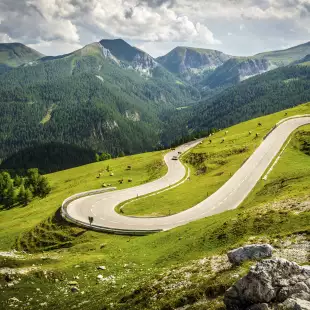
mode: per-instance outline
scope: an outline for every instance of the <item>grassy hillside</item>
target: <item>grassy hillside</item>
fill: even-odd
[[[226,129],[222,130],[211,137],[205,139],[203,143],[197,147],[182,159],[186,163],[192,173],[189,181],[167,192],[146,198],[135,199],[130,203],[125,205],[122,209],[123,213],[127,215],[143,216],[144,215],[160,216],[172,214],[185,210],[195,205],[212,194],[218,189],[237,171],[247,158],[249,158],[262,141],[264,136],[269,132],[276,122],[288,116],[303,114],[310,114],[310,105],[306,104],[289,110],[283,111],[267,116],[262,117],[236,125],[227,129],[228,133],[225,135]],[[259,127],[258,123],[262,124]],[[299,189],[300,194],[302,189]],[[221,142],[225,139],[224,143]]]
[[[44,55],[22,44],[18,43],[1,43],[0,46],[0,66],[5,65],[9,67],[16,67],[29,62],[35,61],[44,56]]]
[[[269,60],[273,62],[279,66],[287,65],[295,61],[297,61],[309,54],[310,48],[310,42],[308,42],[303,44],[286,49],[277,51],[273,51],[261,53],[254,56],[252,57],[259,59],[263,58]]]
[[[52,194],[45,199],[41,200],[36,200],[26,208],[18,208],[8,211],[0,211],[0,222],[0,240],[4,241],[6,239],[7,248],[13,246],[15,238],[21,233],[30,229],[38,225],[41,221],[53,215],[59,207],[64,199],[76,193],[93,189],[101,188],[103,184],[120,187],[120,189],[145,183],[164,174],[167,168],[163,163],[163,152],[154,152],[108,160],[50,174],[47,177],[52,187]],[[8,221],[14,222],[14,227],[10,232],[10,236],[5,238],[5,231],[2,229],[7,226]],[[124,178],[125,180],[124,184],[119,185],[118,180]],[[130,183],[126,182],[127,178],[132,178],[134,182]],[[132,166],[131,172],[126,169],[128,165]],[[100,172],[104,175],[100,179],[97,178]],[[107,172],[107,167],[109,167],[110,172]],[[114,175],[110,176],[111,171]]]
[[[0,262],[3,267],[20,268],[28,274],[12,276],[17,281],[8,287],[8,279],[0,278],[2,287],[0,293],[1,307],[5,308],[13,302],[10,298],[14,297],[21,301],[17,303],[19,309],[41,309],[45,306],[49,309],[108,309],[173,309],[185,306],[189,309],[223,309],[222,296],[225,290],[246,272],[250,263],[235,268],[223,261],[223,255],[229,249],[245,243],[268,241],[277,246],[289,235],[296,239],[295,234],[309,232],[310,214],[309,205],[300,203],[310,199],[308,190],[310,159],[308,152],[310,127],[306,125],[296,133],[288,147],[266,181],[260,181],[248,198],[239,208],[185,225],[172,230],[144,237],[115,236],[88,231],[72,226],[59,219],[55,212],[64,197],[83,190],[100,187],[101,182],[107,180],[114,184],[121,175],[127,178],[127,173],[133,173],[134,186],[164,173],[160,160],[163,154],[153,153],[121,158],[107,162],[94,164],[48,175],[53,187],[52,193],[46,199],[34,201],[27,207],[0,212],[0,249],[4,250],[15,247],[33,252],[33,255],[21,254],[21,258],[4,258],[0,256]],[[210,150],[207,142],[193,150],[192,154],[213,152],[218,153],[223,151],[223,156],[228,162],[222,164],[220,171],[234,171],[233,162],[238,163],[234,156],[227,158],[226,150],[233,149],[239,139],[253,147],[254,142],[244,136],[244,131],[255,126],[260,121],[263,126],[261,134],[284,116],[283,112],[236,126],[228,129],[227,146],[218,146],[218,140],[222,137],[223,131],[216,134]],[[108,164],[114,169],[115,178],[109,176],[105,172],[102,180],[96,179],[98,172]],[[309,113],[310,107],[309,103],[287,111],[288,115]],[[186,187],[188,197],[198,195],[191,187]],[[78,286],[79,293],[71,293],[71,286]],[[133,170],[129,172],[124,170],[128,164],[133,164]],[[310,258],[300,258],[298,262],[307,263]],[[201,177],[207,185],[207,175]],[[97,275],[102,275],[105,280],[98,280]],[[105,270],[96,269],[100,266],[105,266]],[[243,159],[244,153],[238,155]]]

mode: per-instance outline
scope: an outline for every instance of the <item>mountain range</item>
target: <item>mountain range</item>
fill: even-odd
[[[248,57],[237,57],[214,50],[185,47],[177,47],[166,55],[156,58],[120,39],[95,42],[69,54],[56,56],[46,56],[20,43],[0,44],[0,129],[0,160],[20,150],[41,143],[56,142],[70,144],[110,153],[114,156],[146,151],[167,146],[175,140],[199,131],[234,123],[255,116],[261,115],[310,100],[309,64],[310,42],[285,50],[267,52]]]

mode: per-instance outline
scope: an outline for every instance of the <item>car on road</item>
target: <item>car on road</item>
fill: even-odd
[[[178,160],[178,157],[177,156],[173,156],[172,159],[173,160]]]

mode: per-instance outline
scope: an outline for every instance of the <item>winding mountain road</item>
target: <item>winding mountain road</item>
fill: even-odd
[[[80,198],[72,201],[66,207],[67,218],[73,219],[80,224],[88,225],[88,216],[94,217],[93,228],[120,233],[129,234],[142,232],[142,234],[169,229],[212,215],[231,209],[237,208],[254,187],[280,150],[291,133],[299,127],[310,123],[310,116],[289,119],[279,124],[266,138],[239,170],[217,191],[209,197],[195,206],[185,211],[170,216],[153,218],[140,218],[124,216],[119,214],[115,211],[115,207],[119,204],[127,200],[154,192],[174,184],[184,178],[186,170],[182,164],[178,161],[171,160],[172,156],[176,155],[178,151],[184,152],[197,145],[201,141],[196,141],[180,146],[174,151],[168,153],[164,158],[168,168],[167,174],[163,177],[155,181],[146,184],[131,188],[103,193]]]

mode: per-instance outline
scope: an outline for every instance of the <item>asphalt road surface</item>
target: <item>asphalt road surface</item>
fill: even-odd
[[[310,123],[310,117],[302,117],[288,120],[279,125],[261,144],[251,156],[237,172],[217,191],[209,197],[195,206],[187,210],[171,216],[154,218],[139,218],[124,216],[116,213],[115,208],[118,204],[135,197],[148,194],[170,186],[179,181],[185,176],[186,170],[180,162],[170,159],[180,151],[184,152],[189,149],[196,146],[200,141],[194,141],[181,146],[174,151],[168,153],[164,158],[168,168],[167,174],[163,177],[155,181],[136,187],[99,194],[80,198],[70,203],[67,207],[67,212],[71,218],[84,223],[88,223],[88,217],[92,216],[94,219],[93,225],[114,229],[128,231],[167,230],[193,221],[231,209],[237,208],[258,182],[289,136],[293,131],[299,127]],[[204,189],[207,193],[208,188]]]

